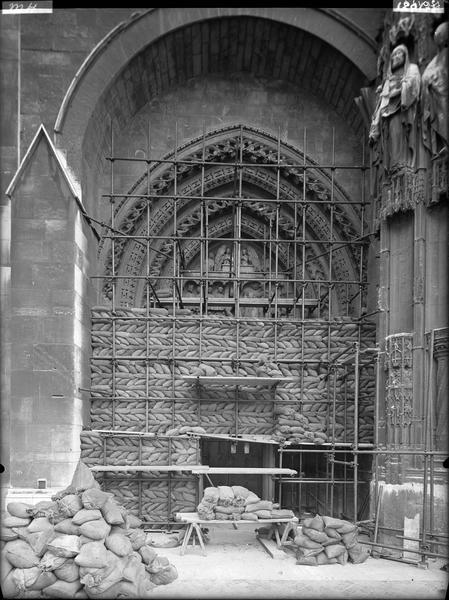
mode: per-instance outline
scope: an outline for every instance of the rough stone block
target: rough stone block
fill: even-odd
[[[11,373],[11,386],[12,398],[14,399],[22,397],[32,397],[35,395],[36,387],[36,383],[34,378],[34,374],[32,371],[24,370],[17,370],[13,369]]]
[[[73,395],[75,386],[72,373],[57,371],[35,371],[33,381],[35,382],[34,395],[39,397],[39,399],[54,397],[70,397]]]
[[[66,264],[56,263],[52,264],[38,263],[32,266],[33,279],[40,282],[40,286],[45,287],[50,290],[57,289],[65,290],[70,289],[73,285],[73,269]]]
[[[69,343],[65,344],[49,343],[39,343],[33,345],[31,354],[32,356],[33,367],[35,371],[52,371],[54,370],[69,373],[73,367],[74,361],[74,353],[75,351],[73,345]]]
[[[15,343],[35,342],[41,338],[42,330],[42,319],[37,316],[12,316],[11,321],[11,341]]]

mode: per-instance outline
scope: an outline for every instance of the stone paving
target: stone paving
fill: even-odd
[[[159,555],[166,555],[178,570],[179,578],[170,585],[157,587],[154,591],[154,598],[258,598],[365,599],[393,598],[398,599],[445,599],[448,586],[448,573],[439,569],[443,562],[429,561],[429,569],[423,569],[384,559],[369,558],[364,564],[328,565],[317,567],[297,566],[293,555],[287,552],[285,559],[275,560],[268,555],[256,539],[252,531],[236,531],[211,527],[206,557],[202,556],[199,547],[190,546],[185,556],[180,556],[178,548],[158,549]]]

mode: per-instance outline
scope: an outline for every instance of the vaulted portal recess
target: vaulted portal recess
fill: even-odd
[[[239,124],[208,132],[179,146],[175,138],[173,152],[153,159],[150,122],[147,150],[131,160],[110,142],[110,189],[103,197],[102,241],[100,255],[103,270],[96,278],[103,300],[92,312],[92,371],[91,430],[82,434],[83,460],[101,474],[105,487],[114,491],[132,511],[149,520],[171,520],[176,512],[195,509],[202,486],[231,480],[226,474],[213,472],[214,467],[239,467],[261,469],[253,483],[265,495],[300,513],[310,510],[362,519],[368,506],[371,460],[356,453],[374,445],[375,327],[366,311],[368,230],[365,209],[365,164],[341,164],[334,158],[327,164],[316,164],[307,153],[307,129],[300,149],[265,131]],[[117,184],[117,169],[121,177],[131,161],[142,173],[125,194]],[[297,471],[296,477],[287,477],[278,469],[286,467]],[[201,465],[211,467],[210,478],[201,473]],[[346,194],[348,179],[356,193]],[[328,147],[335,148],[336,140],[331,136]]]

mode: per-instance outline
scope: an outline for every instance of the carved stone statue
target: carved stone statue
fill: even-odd
[[[229,273],[231,272],[232,256],[231,251],[229,247],[226,247],[224,253],[221,258],[220,261],[220,270]]]
[[[215,267],[215,258],[213,253],[211,251],[208,256],[208,271],[210,272],[214,271]]]
[[[449,23],[445,22],[439,25],[434,34],[434,39],[438,52],[425,69],[422,78],[422,89],[421,100],[422,104],[423,138],[424,144],[429,150],[433,157],[443,153],[448,147],[448,67],[448,53]]]
[[[192,281],[188,281],[184,289],[184,296],[187,297],[194,297],[198,295],[197,289],[196,288],[196,284]]]
[[[417,65],[409,62],[409,53],[406,45],[398,45],[392,52],[385,80],[378,90],[379,96],[376,108],[373,116],[369,135],[371,143],[376,143],[379,139],[384,159],[384,166],[388,173],[404,167],[413,167],[415,163],[417,133],[416,114],[417,106],[420,90],[420,73]]]

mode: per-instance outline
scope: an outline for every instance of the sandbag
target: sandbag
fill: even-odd
[[[328,558],[336,558],[341,554],[346,551],[346,548],[341,544],[337,543],[337,544],[330,545],[325,547],[324,550]]]
[[[149,534],[146,538],[146,544],[158,548],[167,548],[176,547],[180,544],[180,540],[178,534],[157,533]]]
[[[146,535],[144,531],[139,529],[131,529],[124,535],[127,535],[132,545],[133,550],[138,551],[142,546],[146,544]]]
[[[2,579],[1,586],[1,591],[4,598],[14,598],[20,595],[20,591],[17,587],[14,577],[14,570],[12,570]]]
[[[107,566],[108,552],[105,546],[102,542],[92,541],[81,546],[80,552],[75,558],[75,563],[81,567],[92,567],[101,568]]]
[[[370,551],[364,547],[360,543],[356,543],[355,545],[348,549],[348,555],[351,562],[355,564],[360,564],[366,561],[370,555]]]
[[[96,509],[101,509],[105,505],[107,501],[113,498],[113,494],[105,492],[100,489],[91,488],[85,490],[81,495],[81,500],[84,508],[89,510]]]
[[[345,548],[349,549],[353,547],[357,544],[358,540],[358,528],[353,531],[348,533],[343,533],[341,537],[342,537],[342,543],[347,547]]]
[[[155,550],[149,546],[148,545],[144,545],[138,551],[141,556],[143,561],[146,566],[151,565],[151,564],[157,556],[157,554]]]
[[[75,562],[73,558],[69,558],[62,566],[52,572],[55,574],[58,579],[71,583],[70,582],[76,581],[80,577],[79,570],[79,566]]]
[[[61,535],[52,540],[47,544],[48,550],[57,556],[68,558],[74,557],[80,552],[81,546],[80,542],[79,537],[75,535],[71,535],[61,534]]]
[[[53,501],[47,500],[42,500],[27,510],[28,515],[33,518],[47,517],[51,516],[56,513],[59,513],[59,509],[57,504]]]
[[[219,490],[215,487],[206,487],[204,490],[203,497],[203,501],[213,504],[214,504],[218,503],[219,497]]]
[[[231,505],[234,498],[234,493],[231,487],[229,486],[217,486],[217,487],[219,494],[219,498],[218,503],[223,506],[227,506]]]
[[[42,557],[45,552],[47,551],[48,545],[55,537],[55,532],[51,529],[46,530],[28,534],[26,540],[30,546],[37,556]]]
[[[123,573],[122,575],[123,579],[132,582],[136,582],[138,579],[138,577],[145,573],[146,568],[148,571],[153,565],[147,566],[143,563],[139,554],[137,556],[133,555],[126,557],[121,558],[121,565],[123,569]]]
[[[108,562],[107,566],[95,574],[88,573],[80,578],[80,582],[83,584],[87,594],[90,596],[102,594],[112,586],[122,580],[123,575],[124,563],[113,554],[109,552]]]
[[[345,549],[345,551],[336,557],[337,562],[342,565],[345,565],[348,561],[348,550]]]
[[[176,567],[171,563],[169,567],[157,573],[150,575],[151,582],[157,585],[165,585],[170,583],[174,581],[178,577],[178,573]]]
[[[300,554],[304,557],[307,557],[316,556],[323,552],[323,547],[311,549],[303,548],[304,547],[299,547],[296,555]]]
[[[337,540],[341,540],[341,536],[339,532],[335,529],[330,527],[325,527],[325,528],[324,532],[329,536],[327,537],[332,538]]]
[[[27,527],[27,533],[33,533],[49,530],[54,531],[54,526],[47,517],[37,517],[31,521],[31,522]]]
[[[356,525],[347,521],[345,521],[343,525],[337,528],[337,531],[342,535],[356,531],[358,532],[358,529]]]
[[[325,526],[325,527],[329,527],[335,529],[339,529],[337,528],[341,527],[347,523],[348,522],[341,519],[325,516],[324,515],[323,519]]]
[[[170,566],[170,563],[167,557],[163,556],[157,556],[152,562],[150,565],[148,565],[146,569],[149,573],[154,574],[158,573]]]
[[[38,577],[30,587],[31,590],[41,590],[55,583],[57,579],[54,573],[49,571],[42,571],[39,569],[40,573]]]
[[[79,580],[73,582],[69,582],[58,580],[56,582],[49,586],[43,589],[43,593],[47,596],[53,598],[66,598],[72,600],[77,591],[81,588],[81,584]]]
[[[60,513],[68,517],[72,517],[79,511],[83,508],[83,505],[80,497],[76,494],[70,494],[57,501],[57,503]]]
[[[132,553],[133,550],[131,542],[125,535],[121,534],[113,534],[106,537],[105,541],[105,545],[107,549],[113,552],[118,556],[125,556]]]
[[[77,591],[73,598],[75,599],[73,600],[84,600],[89,598],[89,597],[83,587],[81,589]],[[113,598],[115,596],[109,596]]]
[[[261,500],[255,493],[251,492],[249,492],[249,493],[245,500],[245,506],[250,505],[248,504],[253,504],[260,501]]]
[[[317,564],[318,565],[334,564],[338,562],[336,558],[330,558],[325,554],[327,553],[323,552],[316,556]]]
[[[124,524],[125,520],[119,507],[112,499],[108,499],[105,503],[101,508],[101,513],[105,521],[110,525],[117,525]]]
[[[325,531],[320,531],[310,528],[303,527],[302,529],[302,533],[314,541],[323,545],[332,541],[324,532]]]
[[[83,535],[79,535],[80,544],[81,546],[85,544],[93,541],[92,538]]]
[[[15,517],[27,519],[29,516],[28,509],[33,508],[32,505],[26,503],[20,502],[9,502],[6,508],[9,514]]]
[[[14,540],[18,538],[18,534],[13,528],[7,527],[2,526],[0,529],[0,540],[6,542]]]
[[[297,558],[296,563],[297,565],[310,566],[316,566],[317,564],[316,556],[310,556],[304,557],[306,556],[301,556]]]
[[[269,510],[258,510],[253,513],[257,515],[259,519],[271,519],[271,511]]]
[[[80,460],[78,463],[73,475],[72,480],[70,486],[80,491],[82,491],[91,488],[100,488],[99,484],[94,477],[89,467]]]
[[[41,573],[40,569],[36,566],[36,567],[27,568],[23,569],[19,568],[14,569],[13,574],[13,578],[15,582],[16,586],[19,591],[24,591],[30,587],[36,580]]]
[[[47,551],[39,561],[39,568],[43,571],[53,571],[57,568],[63,565],[68,558],[57,556],[50,551]]]
[[[242,486],[241,486],[235,485],[237,486],[231,486],[232,490],[234,494],[234,497],[239,497],[245,499],[247,498],[250,493],[250,490]]]
[[[287,519],[294,518],[295,516],[293,511],[288,509],[273,509],[271,512],[272,518]]]
[[[309,538],[302,533],[303,532],[298,532],[295,537],[294,540],[294,544],[301,547],[311,549],[318,548],[323,549],[323,546],[317,542],[314,541]]]
[[[256,512],[260,510],[267,510],[271,511],[273,508],[273,502],[269,501],[260,500],[260,501],[253,503],[248,504],[247,502],[245,505],[245,511],[248,512]]]
[[[151,575],[145,571],[142,575],[140,575],[137,581],[137,588],[138,598],[145,599],[149,599],[153,598],[153,592],[155,585],[151,580]]]
[[[319,515],[315,515],[311,520],[309,527],[317,531],[323,532],[325,527],[325,524],[323,518]]]
[[[6,515],[2,520],[2,526],[10,528],[15,527],[24,527],[30,524],[31,520],[28,516],[28,518],[23,518],[10,515]]]
[[[136,582],[132,582],[123,580],[112,586],[106,591],[104,598],[110,599],[111,598],[145,598],[146,596],[139,590],[139,586],[140,578]],[[93,595],[92,594],[91,598],[101,598],[101,596]]]
[[[33,567],[39,565],[39,558],[28,544],[23,540],[18,539],[6,543],[4,548],[5,556],[14,568],[24,569]]]
[[[0,580],[1,580],[9,574],[9,572],[13,569],[13,565],[9,562],[6,556],[6,553],[2,549],[0,556]]]
[[[232,520],[232,515],[230,514],[220,513],[216,513],[215,518],[217,520],[223,521],[228,520]]]
[[[214,510],[215,510],[215,513],[231,514],[233,511],[233,509],[236,507],[229,506],[225,506],[217,505]]]
[[[66,518],[54,526],[54,531],[60,533],[71,535],[79,535],[79,526],[73,523],[73,518]]]
[[[102,518],[102,512],[98,509],[91,509],[93,510],[85,509],[80,509],[72,518],[72,524],[78,526],[79,526],[87,522],[92,521],[98,520]]]
[[[126,524],[128,529],[135,529],[140,528],[143,524],[142,520],[136,516],[132,514],[127,514]]]
[[[253,513],[245,512],[241,514],[241,518],[242,520],[253,521],[258,521],[258,517],[257,514]]]
[[[94,540],[100,540],[106,538],[109,534],[111,530],[111,526],[102,518],[93,521],[89,521],[80,525],[80,534],[88,537]]]

